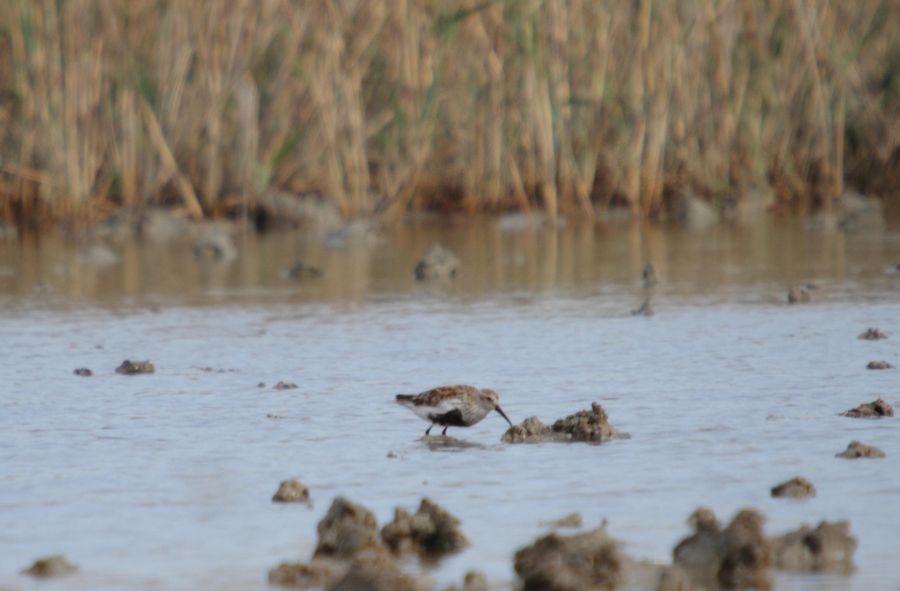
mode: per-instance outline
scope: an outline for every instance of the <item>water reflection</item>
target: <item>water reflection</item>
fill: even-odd
[[[403,224],[384,230],[377,240],[347,241],[335,249],[316,232],[238,233],[239,257],[231,263],[199,262],[191,255],[190,244],[155,245],[130,242],[110,247],[118,262],[91,260],[79,246],[56,235],[27,236],[20,242],[0,242],[0,291],[9,303],[30,299],[52,303],[70,301],[148,305],[168,303],[200,305],[212,302],[309,301],[360,303],[372,298],[408,293],[414,297],[436,293],[476,299],[490,293],[520,294],[527,299],[550,291],[599,296],[625,291],[638,293],[641,272],[646,262],[652,262],[660,281],[658,293],[674,296],[700,296],[740,302],[781,299],[790,286],[813,281],[827,288],[824,298],[836,297],[845,281],[854,281],[876,291],[896,289],[900,276],[884,273],[900,259],[900,233],[851,234],[813,229],[802,220],[780,220],[752,225],[719,225],[701,231],[675,225],[603,225],[570,220],[559,229],[538,225],[511,226],[495,219],[457,220],[450,218],[440,222]],[[411,273],[419,256],[435,241],[440,241],[463,259],[461,274],[454,281],[417,284]],[[293,280],[287,273],[298,261],[321,269],[324,276]]]

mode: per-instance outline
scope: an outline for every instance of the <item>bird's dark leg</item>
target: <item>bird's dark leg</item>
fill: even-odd
[[[434,424],[433,422],[425,432],[425,436],[428,436],[430,432],[431,428],[433,428]]]
[[[446,436],[446,431],[447,433],[448,426],[445,426],[443,430],[442,431],[442,436]]]

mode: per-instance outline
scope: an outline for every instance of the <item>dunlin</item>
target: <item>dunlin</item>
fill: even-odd
[[[396,396],[397,403],[411,410],[418,416],[432,423],[424,434],[429,435],[431,428],[436,424],[444,427],[441,435],[446,435],[448,426],[461,427],[469,427],[479,422],[494,409],[512,426],[511,422],[499,405],[499,396],[495,391],[488,389],[480,389],[466,385],[455,385],[438,387],[415,395],[400,394]]]

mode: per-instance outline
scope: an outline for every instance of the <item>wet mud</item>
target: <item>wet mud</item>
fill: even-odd
[[[395,554],[416,554],[424,559],[434,561],[446,555],[457,553],[469,545],[469,541],[460,528],[461,522],[448,512],[428,499],[423,498],[417,511],[412,515],[402,508],[395,509],[394,519],[382,528],[381,537],[386,546]]]
[[[309,489],[304,485],[295,479],[290,479],[281,482],[277,490],[272,497],[272,502],[287,503],[310,503]]]
[[[870,327],[865,331],[859,335],[858,334],[858,339],[863,340],[877,340],[889,338],[887,337],[889,336],[876,327]]]
[[[807,479],[800,477],[796,477],[771,488],[771,496],[778,498],[784,497],[799,498],[816,497],[816,490],[813,484]]]
[[[669,591],[680,588],[672,584],[681,581],[689,582],[692,588],[698,587],[712,589],[739,589],[743,588],[766,589],[771,588],[771,545],[764,535],[762,515],[752,510],[741,510],[726,527],[722,528],[711,510],[701,507],[693,513],[690,520],[695,532],[677,544],[673,551],[673,568],[676,572],[667,572],[659,589]]]
[[[367,550],[352,561],[344,576],[328,588],[328,591],[429,591],[433,588],[430,583],[409,574],[404,573],[397,561],[383,551]]]
[[[380,548],[376,519],[373,513],[364,507],[351,502],[342,497],[337,497],[333,501],[327,513],[317,525],[318,542],[312,557],[317,558],[325,557],[348,560],[354,558],[360,551]]]
[[[378,531],[376,519],[371,511],[342,497],[337,497],[317,526],[318,542],[310,562],[284,562],[269,570],[268,579],[271,584],[291,588],[326,588],[330,590],[365,590],[428,591],[432,589],[430,582],[404,572],[398,559],[405,555],[415,555],[426,561],[435,561],[444,556],[458,552],[470,544],[460,529],[459,520],[427,498],[423,498],[416,513],[410,514],[402,508],[397,508],[393,520]],[[473,583],[464,585],[464,589],[475,591],[482,588]]]
[[[531,544],[517,551],[514,558],[514,567],[524,591],[579,591],[587,589],[613,590],[623,581],[623,556],[620,549],[620,544],[608,535],[604,526],[590,531],[567,536],[552,533],[537,539]]]
[[[892,406],[884,400],[879,398],[869,403],[864,403],[843,413],[843,416],[854,418],[874,418],[891,417],[894,415]]]
[[[866,368],[870,370],[879,370],[892,369],[895,367],[890,362],[882,360],[877,361],[871,361],[867,364]]]
[[[150,374],[155,373],[155,367],[153,363],[149,361],[139,361],[125,360],[116,368],[115,372],[124,375],[129,375]]]
[[[787,294],[787,302],[790,304],[806,303],[811,302],[812,298],[810,291],[805,287],[795,287],[790,288]]]
[[[288,278],[300,282],[319,278],[323,276],[323,272],[319,268],[302,262],[298,262],[289,269],[287,273]]]
[[[877,447],[864,444],[854,440],[848,445],[847,449],[840,453],[836,454],[836,457],[848,459],[871,458],[883,458],[887,456],[884,451]]]
[[[462,586],[460,587],[452,585],[443,591],[489,591],[489,585],[486,577],[481,571],[469,571],[465,573]]]
[[[850,574],[854,569],[853,556],[857,546],[857,540],[849,532],[849,525],[846,521],[832,522],[823,521],[814,529],[804,525],[797,529],[772,539],[774,563],[777,568],[784,570],[810,572],[828,572],[838,574]]]
[[[541,522],[540,525],[545,527],[558,528],[580,528],[583,523],[582,517],[580,513],[574,512],[556,520]]]
[[[29,568],[23,570],[22,574],[30,575],[36,578],[52,578],[64,576],[75,572],[79,569],[77,566],[67,561],[63,555],[52,555],[47,557],[36,560]]]
[[[460,259],[453,253],[438,243],[434,243],[417,263],[414,268],[413,273],[415,278],[420,281],[448,279],[454,278],[458,273],[460,266]]]
[[[291,562],[284,562],[270,570],[268,574],[268,582],[272,585],[302,589],[327,587],[336,582],[342,575],[345,569],[338,564],[332,564],[326,561],[314,561],[309,563]]]
[[[511,443],[571,442],[603,443],[615,439],[622,439],[629,438],[630,434],[619,431],[609,423],[608,416],[600,404],[593,402],[590,410],[583,410],[557,420],[549,427],[544,424],[536,417],[530,417],[521,423],[509,428],[500,439],[504,442]]]

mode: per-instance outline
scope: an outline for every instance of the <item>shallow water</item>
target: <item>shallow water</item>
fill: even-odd
[[[55,239],[0,245],[0,401],[0,589],[264,589],[267,569],[284,560],[306,560],[316,544],[315,526],[336,494],[370,507],[383,525],[399,505],[413,510],[426,495],[460,518],[473,546],[432,569],[409,563],[443,585],[458,583],[467,569],[482,569],[498,590],[513,586],[512,552],[548,529],[538,524],[580,510],[588,528],[605,520],[631,557],[668,562],[673,545],[689,532],[685,520],[698,505],[708,505],[725,521],[743,506],[761,509],[770,535],[822,520],[848,519],[859,542],[852,576],[777,575],[778,589],[896,589],[900,584],[900,533],[895,516],[900,490],[900,436],[895,420],[852,420],[837,413],[880,396],[899,406],[897,371],[867,371],[866,362],[881,358],[900,366],[900,277],[883,271],[900,257],[900,232],[854,235],[811,231],[796,223],[692,232],[679,228],[574,226],[553,230],[505,231],[490,221],[401,228],[378,243],[327,249],[315,235],[246,236],[237,262],[199,267],[181,248],[126,245],[119,264],[99,267],[79,263],[76,250]],[[599,402],[630,439],[601,445],[501,445],[505,422],[495,414],[473,428],[449,433],[477,446],[435,450],[419,439],[426,424],[392,402],[393,394],[460,382],[495,388],[514,422],[535,414],[546,422]],[[409,273],[417,257],[437,237],[459,253],[466,267],[454,283],[416,286]],[[38,557],[60,552],[81,566],[80,574],[38,584],[16,573]],[[660,275],[653,318],[628,316],[640,302],[639,269],[650,259]],[[803,502],[770,498],[768,488],[797,474],[812,480],[819,495]],[[270,503],[279,481],[294,476],[310,487],[314,507]],[[887,459],[850,461],[834,458],[853,439],[880,446]],[[323,266],[323,280],[299,285],[284,278],[285,269],[300,259]],[[158,370],[151,376],[120,376],[112,371],[124,358],[151,359]],[[813,303],[791,307],[783,303],[788,284],[817,283]],[[894,338],[869,343],[855,337],[869,326],[878,326]],[[299,384],[296,390],[272,390],[279,379]],[[95,370],[91,379],[72,375],[81,365]]]

